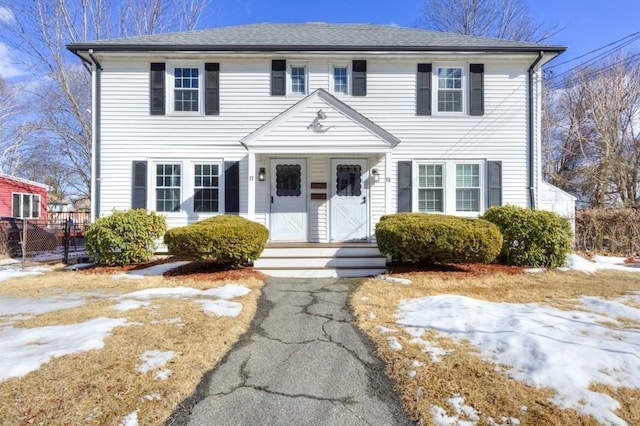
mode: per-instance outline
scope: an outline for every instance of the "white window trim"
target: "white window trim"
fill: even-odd
[[[167,98],[167,111],[168,115],[181,116],[204,116],[204,86],[205,82],[204,67],[204,63],[200,61],[185,60],[183,61],[169,61],[167,64],[167,76],[166,87],[168,88],[166,96]],[[175,111],[175,68],[197,68],[198,70],[199,85],[198,90],[198,111]]]
[[[296,97],[302,97],[306,96],[309,92],[309,66],[307,62],[291,61],[287,61],[287,70],[286,74],[287,84],[286,90],[287,96]],[[304,68],[305,84],[305,89],[303,93],[293,92],[292,87],[292,69],[295,68],[300,68],[300,67]]]
[[[487,208],[487,204],[486,159],[462,159],[453,160],[431,159],[417,159],[412,162],[412,204],[414,212],[420,212],[419,207],[419,165],[426,165],[437,164],[443,166],[443,212],[424,212],[432,214],[443,214],[467,217],[476,217],[482,214]],[[479,199],[479,211],[475,212],[459,211],[456,210],[456,164],[475,164],[479,165],[480,190]]]
[[[329,64],[329,92],[337,96],[351,96],[351,66],[346,62],[335,62]],[[335,91],[335,68],[346,68],[346,80],[347,89],[346,93],[340,92]]]
[[[37,219],[41,218],[42,208],[41,204],[42,202],[42,198],[40,194],[15,192],[12,192],[11,199],[11,215],[14,211],[14,195],[20,195],[20,210],[19,208],[20,215],[16,217],[24,219]],[[23,196],[30,196],[30,211],[31,215],[27,217],[22,215],[23,210],[22,205]],[[34,195],[38,197],[38,202],[37,206],[38,206],[37,216],[33,216],[32,206],[33,208],[33,199]]]
[[[421,188],[419,185],[420,178],[419,171],[421,165],[438,165],[442,166],[442,194],[443,192],[442,201],[443,211],[440,212],[436,211],[423,211],[426,213],[441,214],[445,214],[447,211],[447,182],[448,184],[447,169],[446,162],[440,161],[418,161],[415,166],[416,186],[415,194],[416,206],[416,210],[420,212],[420,202],[419,197],[420,189],[430,189],[429,187]]]
[[[468,115],[468,98],[469,94],[468,81],[468,71],[469,65],[466,63],[463,64],[459,63],[439,63],[434,65],[432,76],[432,85],[433,89],[432,104],[432,114],[446,116],[454,116],[458,117],[464,115]],[[462,92],[462,106],[461,111],[438,111],[438,95],[439,91],[438,82],[438,70],[443,68],[460,68],[462,81],[461,80]]]
[[[201,220],[213,216],[225,213],[225,163],[223,159],[219,158],[205,158],[201,159],[187,158],[177,158],[173,157],[161,158],[156,157],[148,159],[147,181],[151,183],[147,188],[147,198],[149,201],[148,205],[156,212],[156,166],[160,164],[180,164],[181,168],[180,203],[180,210],[177,212],[158,212],[170,218],[196,218],[196,220]],[[218,164],[219,171],[218,186],[218,212],[195,212],[194,209],[193,197],[195,192],[195,164]]]

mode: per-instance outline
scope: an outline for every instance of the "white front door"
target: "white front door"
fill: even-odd
[[[305,160],[297,159],[271,159],[270,210],[270,241],[307,241],[308,237],[307,226],[307,199],[306,166]]]
[[[352,242],[369,240],[368,223],[369,199],[366,178],[367,174],[367,161],[363,159],[331,159],[331,178],[330,225],[331,241],[342,242],[352,241]]]

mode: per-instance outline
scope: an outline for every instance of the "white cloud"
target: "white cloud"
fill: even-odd
[[[2,7],[0,7],[0,22],[11,22],[15,20],[15,17],[12,11],[6,8]]]
[[[14,77],[22,76],[27,74],[27,72],[16,65],[13,60],[12,62],[11,53],[5,43],[0,42],[0,76],[6,79]],[[2,21],[2,8],[0,8],[0,21]]]

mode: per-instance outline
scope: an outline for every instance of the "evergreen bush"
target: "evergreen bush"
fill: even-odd
[[[481,216],[499,227],[504,239],[499,259],[502,263],[518,266],[543,267],[556,267],[564,265],[567,256],[571,250],[572,230],[568,219],[553,212],[542,210],[535,210],[509,205],[497,207],[491,207]]]
[[[267,228],[262,225],[239,216],[227,215],[219,215],[186,226],[172,229],[165,234],[164,241],[172,255],[202,260],[212,260],[218,263],[233,266],[251,262],[258,258],[264,249],[269,235]]]
[[[375,230],[379,250],[384,254],[391,256],[395,261],[428,264],[457,262],[468,263],[491,263],[498,255],[502,246],[502,237],[498,228],[494,225],[484,220],[445,215],[418,213],[399,213],[382,217]]]
[[[149,260],[157,248],[155,241],[161,237],[166,229],[166,222],[164,216],[158,215],[154,212],[148,212],[144,209],[133,209],[125,211],[115,211],[109,216],[97,219],[95,223],[90,225],[85,233],[87,250],[99,264],[111,264],[120,265],[144,262]]]

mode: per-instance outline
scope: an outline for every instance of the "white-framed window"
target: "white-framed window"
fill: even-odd
[[[464,94],[465,78],[464,68],[461,66],[437,66],[435,74],[435,82],[434,87],[436,88],[435,105],[435,111],[442,113],[463,113],[465,110],[465,98]]]
[[[36,194],[16,193],[12,193],[12,213],[13,217],[26,218],[39,218],[41,210],[40,207],[40,195]]]
[[[456,164],[456,212],[480,212],[481,204],[480,195],[481,191],[480,182],[480,165],[476,163],[467,163],[463,164]]]
[[[182,165],[179,163],[155,163],[155,189],[156,211],[161,212],[179,212],[181,208],[181,174]]]
[[[348,67],[344,65],[334,65],[332,74],[333,80],[333,85],[332,89],[333,93],[346,95],[349,93],[348,80],[349,82],[348,73]]]
[[[436,161],[420,160],[414,162],[414,187],[413,196],[415,209],[419,212],[432,213],[441,213],[467,216],[474,216],[482,212],[485,207],[484,196],[486,189],[484,175],[484,161],[478,160],[452,160]]]
[[[201,115],[203,112],[203,98],[204,72],[202,63],[190,62],[170,64],[170,83],[169,98],[170,112],[182,115]]]
[[[220,167],[219,163],[196,163],[194,166],[194,184],[193,207],[193,212],[212,213],[217,213],[219,210],[219,189]]]
[[[418,207],[420,212],[444,212],[444,168],[443,164],[418,164]]]
[[[296,95],[305,95],[307,92],[307,81],[306,66],[303,64],[292,64],[290,68],[290,93]]]

